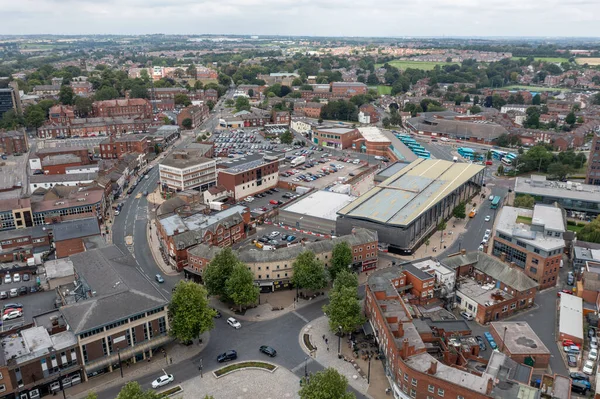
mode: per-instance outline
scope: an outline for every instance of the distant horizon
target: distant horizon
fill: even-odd
[[[53,29],[58,31],[49,35],[73,36],[88,35],[148,35],[155,34],[178,35],[243,35],[307,37],[403,38],[485,38],[597,38],[589,33],[596,32],[600,36],[598,25],[600,2],[592,0],[531,0],[527,3],[520,0],[429,0],[425,3],[421,0],[405,3],[389,0],[302,0],[221,0],[217,2],[189,0],[107,0],[100,2],[89,0],[28,0],[3,4],[3,22],[0,28],[0,35],[48,35],[47,31]]]

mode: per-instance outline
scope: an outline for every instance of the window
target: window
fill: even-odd
[[[417,380],[416,378],[412,378],[411,385],[416,387],[417,385]]]
[[[411,398],[416,398],[416,391],[415,389],[411,389],[411,390],[410,394]]]
[[[435,387],[432,385],[428,385],[428,392],[433,393],[435,392]]]
[[[506,312],[508,310],[508,306],[505,305],[504,307],[503,305],[502,312]]]
[[[539,254],[540,252],[540,250],[536,248],[534,248],[534,253]]]
[[[534,258],[532,258],[532,263],[537,265],[538,263],[539,265],[539,260]]]
[[[409,378],[408,374],[406,372],[404,375],[404,381],[408,382]]]
[[[516,242],[518,246],[520,246],[524,248],[527,248],[527,244],[524,242],[516,240],[518,241]]]
[[[438,388],[438,396],[443,397],[444,397],[444,389]]]
[[[6,389],[5,384],[1,384],[0,387],[0,392],[2,392],[6,391]]]
[[[513,310],[516,308],[516,303],[512,303],[510,307],[512,311]]]
[[[457,399],[464,399],[464,397],[460,395],[457,395]]]

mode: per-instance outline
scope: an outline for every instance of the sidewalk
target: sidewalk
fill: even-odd
[[[160,246],[158,236],[157,227],[156,229],[155,219],[149,221],[148,225],[149,227],[146,232],[147,234],[147,242],[153,257],[156,263],[162,272],[162,273],[166,275],[173,276],[179,275],[179,273],[170,266],[166,262],[160,250]]]
[[[210,334],[206,333],[201,336],[203,342],[199,345],[185,346],[176,342],[172,342],[165,346],[166,354],[166,358],[161,353],[152,357],[150,362],[146,361],[141,361],[128,366],[123,363],[123,378],[119,378],[120,374],[119,370],[104,374],[91,378],[88,382],[66,389],[66,393],[69,398],[82,399],[92,392],[97,392],[141,378],[143,376],[154,373],[158,374],[162,370],[189,359],[201,352],[208,345],[210,338]],[[169,359],[168,365],[166,359]]]
[[[369,398],[376,399],[390,398],[384,391],[390,386],[384,371],[382,361],[373,359],[371,360],[370,383],[367,383],[368,363],[360,358],[354,358],[347,336],[341,338],[341,354],[347,359],[351,359],[351,361],[338,358],[338,339],[340,338],[329,330],[328,318],[325,315],[313,320],[306,326],[302,330],[299,337],[299,342],[303,350],[324,367],[332,367],[347,378],[350,386]],[[303,341],[303,334],[310,334],[310,342],[318,349],[311,355]],[[326,345],[323,335],[328,340]]]

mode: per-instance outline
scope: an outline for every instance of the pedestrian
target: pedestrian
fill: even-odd
[[[323,340],[327,339],[326,338],[325,334],[322,335]]]
[[[172,365],[173,364],[173,360],[171,356],[170,358],[170,364]]]
[[[328,344],[328,338],[325,338],[325,343]]]

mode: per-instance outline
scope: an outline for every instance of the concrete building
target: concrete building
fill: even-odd
[[[545,176],[537,175],[531,175],[530,178],[517,177],[514,190],[516,196],[523,195],[531,195],[536,199],[536,203],[552,204],[556,202],[569,212],[580,212],[591,215],[596,215],[600,214],[600,189],[593,185],[570,182],[548,181]]]
[[[290,204],[283,207],[279,210],[279,215],[278,220],[285,225],[317,233],[329,235],[336,235],[336,228],[337,212],[349,204],[357,198],[346,194],[329,191],[313,191]]]
[[[236,201],[260,193],[277,186],[279,179],[279,158],[275,156],[265,156],[258,154],[239,158],[228,159],[225,161],[217,164],[217,179],[218,185],[224,187],[227,191],[232,192]]]
[[[594,243],[581,241],[577,240],[573,245],[572,257],[573,267],[574,271],[580,271],[586,268],[588,262],[600,263],[600,243]]]
[[[187,151],[175,151],[163,159],[159,165],[160,182],[163,189],[168,189],[176,191],[182,191],[190,189],[196,189],[200,191],[205,191],[210,187],[216,185],[217,176],[216,171],[216,161],[211,159],[201,157],[197,151]]]
[[[336,224],[338,234],[348,234],[354,227],[361,227],[378,231],[380,241],[389,245],[390,250],[407,253],[412,253],[430,233],[434,231],[439,222],[449,218],[456,205],[463,201],[467,201],[474,195],[480,191],[483,180],[484,167],[475,164],[455,163],[450,161],[418,159],[398,171],[392,176],[378,185],[338,212],[338,218]]]
[[[445,266],[438,261],[431,258],[427,258],[419,261],[413,261],[412,264],[413,267],[420,270],[425,273],[434,276],[435,280],[434,288],[437,292],[436,297],[443,298],[447,298],[452,297],[455,289],[456,279],[456,274],[454,270]]]
[[[513,360],[519,363],[527,364],[538,369],[546,368],[549,364],[551,353],[540,338],[526,322],[490,322],[490,331],[500,351],[506,354]]]
[[[502,208],[497,218],[497,223],[493,238],[492,249],[493,255],[512,263],[523,270],[526,274],[540,285],[540,289],[551,287],[556,285],[565,245],[563,234],[566,230],[565,223],[565,217],[561,209],[549,205],[537,204],[533,210],[506,206]]]
[[[22,113],[22,108],[20,94],[18,88],[17,82],[11,82],[7,88],[0,88],[0,119],[6,112],[11,110],[18,114]]]
[[[290,289],[293,275],[293,263],[299,254],[307,250],[313,251],[318,259],[328,268],[330,264],[333,250],[336,243],[344,241],[348,243],[354,255],[353,269],[357,271],[366,271],[376,267],[378,254],[377,247],[378,243],[377,232],[358,228],[353,234],[314,242],[307,242],[274,250],[246,250],[234,251],[240,260],[245,263],[254,274],[255,283],[265,292],[270,292],[282,289]],[[188,250],[189,265],[185,268],[186,276],[201,282],[204,269],[219,251],[217,247],[201,244]]]
[[[90,376],[103,372],[111,372],[129,361],[134,363],[153,356],[153,350],[166,344],[173,339],[168,336],[169,320],[167,316],[168,301],[157,287],[156,287],[136,269],[136,261],[129,253],[125,253],[113,245],[103,248],[95,249],[71,256],[77,279],[75,285],[61,286],[58,290],[62,304],[60,310],[71,334],[75,335],[79,353],[85,372],[85,381]]]
[[[363,104],[359,109],[358,118],[358,122],[362,124],[375,124],[380,121],[378,110],[371,104]]]

